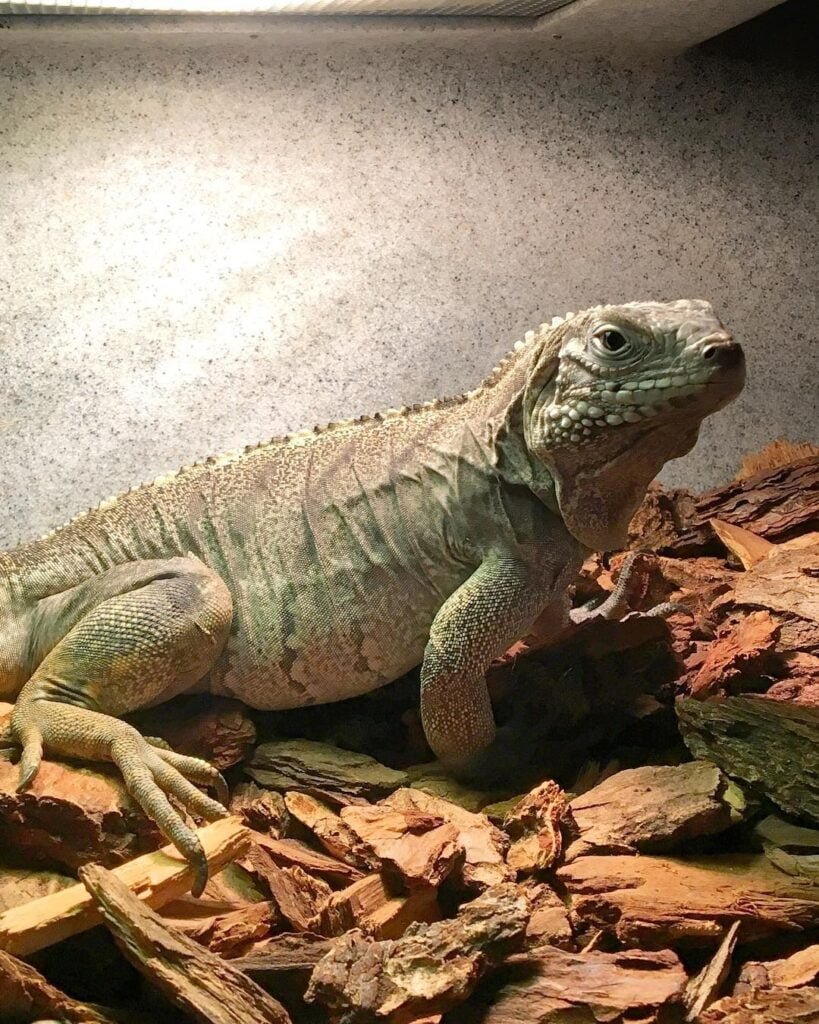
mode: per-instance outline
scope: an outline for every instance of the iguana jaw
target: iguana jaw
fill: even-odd
[[[744,383],[744,360],[741,348],[728,335],[707,303],[698,302],[650,303],[593,309],[557,325],[530,377],[528,393],[524,398],[524,428],[528,450],[553,476],[559,509],[569,531],[586,546],[607,551],[625,544],[628,524],[648,485],[668,460],[687,454],[696,442],[701,421],[736,397]],[[600,345],[608,327],[624,341],[623,351],[609,353]]]

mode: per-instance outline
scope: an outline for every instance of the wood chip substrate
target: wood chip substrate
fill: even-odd
[[[737,479],[705,495],[653,487],[631,524],[629,551],[589,557],[574,588],[573,603],[590,607],[605,600],[626,564],[628,611],[620,621],[587,618],[577,627],[538,623],[489,669],[489,685],[498,721],[515,739],[515,773],[499,767],[493,789],[477,789],[448,778],[426,747],[419,719],[417,671],[385,689],[338,705],[262,714],[227,700],[196,694],[132,719],[143,732],[216,764],[231,784],[230,817],[198,828],[211,876],[201,898],[190,897],[192,871],[141,812],[112,767],[47,760],[31,788],[17,792],[17,766],[0,760],[0,1024],[58,1021],[82,1024],[245,1024],[819,1024],[819,451],[781,441],[747,459]],[[644,614],[670,601],[667,616]],[[0,727],[12,709],[0,704]]]

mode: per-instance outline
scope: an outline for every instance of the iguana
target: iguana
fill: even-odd
[[[480,386],[463,395],[303,432],[200,463],[117,496],[43,538],[0,555],[0,700],[17,700],[4,743],[20,755],[20,787],[31,784],[45,749],[58,755],[116,763],[132,796],[196,869],[196,892],[203,887],[207,869],[199,842],[166,795],[210,821],[226,811],[193,784],[211,786],[224,802],[225,784],[213,767],[146,739],[118,717],[193,690],[230,695],[257,709],[282,709],[341,700],[384,685],[421,663],[421,713],[428,744],[446,766],[461,772],[494,743],[495,727],[484,676],[488,664],[521,636],[544,609],[565,613],[568,589],[588,551],[622,547],[630,518],[662,464],[691,450],[702,419],[735,398],[744,383],[744,355],[704,300],[600,306],[531,330]]]

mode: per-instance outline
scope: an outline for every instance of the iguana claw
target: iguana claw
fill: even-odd
[[[575,625],[581,625],[596,619],[619,620],[629,613],[626,599],[628,587],[638,560],[638,552],[632,551],[624,558],[615,586],[605,600],[598,604],[592,602],[570,611],[570,618]],[[635,612],[630,614],[642,617],[659,617],[663,618],[680,613],[693,616],[692,611],[686,606],[677,602],[662,602],[643,612]]]

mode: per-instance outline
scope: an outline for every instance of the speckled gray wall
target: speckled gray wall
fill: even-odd
[[[100,40],[66,45],[1,42],[0,65],[0,548],[37,534],[115,491],[201,456],[305,425],[461,390],[477,381],[523,330],[548,316],[607,299],[709,296],[748,348],[750,384],[740,400],[708,424],[694,453],[667,470],[667,480],[701,487],[728,477],[742,453],[780,435],[817,440],[817,401],[815,164],[810,166],[816,91],[804,70],[712,47],[648,70],[576,64],[553,52],[487,47],[274,48],[235,40],[203,47],[179,38],[156,48],[136,41],[117,47]]]

